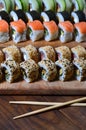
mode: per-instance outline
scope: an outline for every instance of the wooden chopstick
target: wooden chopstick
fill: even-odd
[[[56,105],[59,104],[57,105],[62,104],[64,103],[62,102],[44,102],[30,101],[9,101],[10,104],[14,104],[25,105],[46,105],[44,106]],[[76,106],[74,107],[82,106],[86,106],[86,103],[73,103],[75,104],[70,104],[70,106]]]
[[[59,104],[51,106],[44,108],[40,109],[30,112],[17,116],[12,119],[17,119],[22,118],[28,116],[34,115],[37,114],[51,110],[56,109],[54,108],[59,108],[65,106],[75,103],[76,103],[86,100],[86,97],[82,97],[84,98],[81,98],[69,101],[63,103],[58,105]]]

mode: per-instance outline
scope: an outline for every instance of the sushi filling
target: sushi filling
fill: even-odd
[[[44,31],[45,36],[48,36],[49,34],[48,30],[45,28]]]
[[[24,79],[28,78],[26,73],[24,69],[21,69],[21,71],[24,77]]]
[[[44,78],[46,73],[46,70],[45,69],[41,69],[41,74],[42,78]]]
[[[64,31],[61,29],[59,29],[59,36],[63,36],[64,35]]]
[[[5,79],[8,80],[9,80],[10,74],[7,69],[4,69],[5,75]]]

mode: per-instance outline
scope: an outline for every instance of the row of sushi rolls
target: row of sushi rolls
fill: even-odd
[[[73,40],[77,42],[82,42],[86,41],[86,17],[85,13],[86,5],[86,1],[84,0],[30,0],[0,0],[0,43],[4,43],[12,39],[14,43],[17,43],[25,41],[28,39],[32,40],[33,42],[36,41],[43,39],[46,41],[58,40],[59,39],[62,43],[69,42]],[[59,47],[53,48],[54,47],[48,45],[38,48],[30,44],[26,46],[19,48],[14,44],[15,45],[8,46],[0,50],[0,81],[6,80],[6,81],[11,83],[23,79],[27,82],[33,82],[42,79],[46,81],[52,81],[57,80],[66,81],[75,79],[79,81],[86,80],[86,50],[83,46],[77,45],[71,49],[63,44],[64,45]]]
[[[0,0],[0,42],[3,43],[9,41],[11,38],[15,44],[16,43],[17,43],[28,40],[37,41],[43,39],[46,41],[59,40],[63,43],[73,41],[71,40],[75,40],[77,42],[81,42],[86,41],[86,16],[85,12],[86,6],[86,1],[84,0],[39,0]]]
[[[54,48],[51,46],[45,46],[38,48],[30,44],[26,46],[19,48],[17,46],[13,45],[8,46],[0,50],[0,81],[4,81],[5,80],[10,83],[23,80],[30,83],[31,82],[37,81],[41,79],[47,81],[59,81],[57,80],[64,81],[68,81],[77,80],[79,81],[86,80],[86,49],[83,47],[79,45],[78,45],[74,47],[70,48],[66,46],[61,46]]]

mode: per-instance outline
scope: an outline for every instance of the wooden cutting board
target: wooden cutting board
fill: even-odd
[[[5,82],[0,83],[0,94],[12,94],[17,95],[15,94],[19,95],[21,94],[36,95],[86,95],[86,81],[79,82],[79,81],[74,80],[65,82],[57,81],[51,82],[47,82],[42,80],[38,80],[40,81],[37,81],[33,83],[28,83],[24,81],[20,81],[15,83],[10,83],[3,81]],[[68,46],[70,48],[75,47],[73,46],[81,45],[86,48],[86,42],[81,43],[77,43],[74,41],[69,43],[65,43],[63,44],[59,41],[45,42],[44,40],[40,40],[42,41],[34,42],[29,41],[23,42],[16,44],[16,46],[21,47],[25,46],[29,44],[31,44],[38,48],[42,46],[50,45],[54,47],[56,47],[64,45]],[[1,49],[10,45],[11,45],[15,44],[11,41],[9,41],[9,42],[1,44],[0,45],[0,49]]]

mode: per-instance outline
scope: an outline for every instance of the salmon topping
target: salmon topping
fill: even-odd
[[[44,30],[44,27],[42,23],[38,20],[33,20],[35,21],[29,22],[28,21],[27,26],[31,27],[33,30]]]
[[[49,21],[51,22],[44,22],[44,26],[49,29],[50,32],[53,33],[57,31],[58,31],[58,27],[54,21]]]
[[[86,22],[81,22],[77,23],[74,25],[76,29],[77,29],[82,33],[86,33]]]
[[[71,32],[75,31],[74,30],[74,28],[73,24],[69,21],[63,21],[65,22],[61,22],[58,24],[64,27],[66,31]]]
[[[4,20],[0,20],[0,32],[9,32],[9,27],[8,23]]]
[[[12,25],[10,26],[14,28],[20,33],[21,33],[26,30],[26,25],[20,18],[20,20],[9,23]]]

